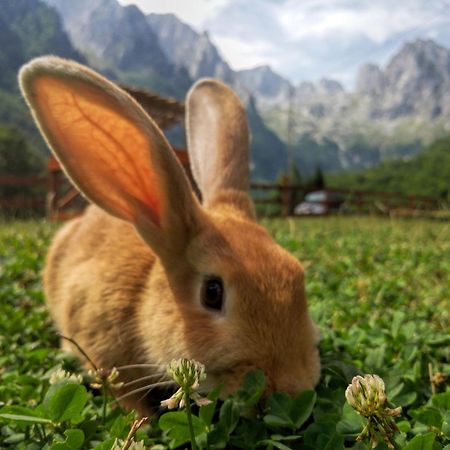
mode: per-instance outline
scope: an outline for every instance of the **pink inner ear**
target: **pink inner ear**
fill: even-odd
[[[38,118],[49,141],[51,146],[69,175],[86,196],[110,213],[135,223],[140,219],[136,216],[144,214],[156,225],[160,225],[160,204],[159,181],[151,160],[152,142],[144,124],[135,122],[132,106],[120,104],[113,91],[112,95],[94,84],[74,79],[45,75],[36,80],[35,85]]]

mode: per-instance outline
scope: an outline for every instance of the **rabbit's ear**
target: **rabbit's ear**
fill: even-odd
[[[245,109],[238,98],[232,90],[220,82],[210,79],[204,79],[197,82],[188,93],[186,105],[187,115],[188,147],[192,171],[202,194],[203,202],[206,207],[227,197],[228,192],[235,196],[248,199],[249,179],[249,133]],[[248,200],[242,203],[251,213],[252,207],[248,208]]]
[[[134,224],[147,242],[159,253],[180,251],[187,241],[187,234],[194,231],[201,208],[193,195],[188,181],[178,160],[156,124],[129,95],[112,83],[86,67],[74,62],[50,56],[35,59],[21,69],[19,77],[22,91],[45,138],[67,174],[87,198],[111,214]]]

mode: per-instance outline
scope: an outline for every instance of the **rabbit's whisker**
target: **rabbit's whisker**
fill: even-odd
[[[155,388],[150,388],[138,399],[138,403],[142,401],[146,396],[150,394],[150,392]],[[160,376],[159,382],[162,382],[164,380],[165,376],[165,374],[164,374]],[[175,386],[175,383],[174,384]]]
[[[136,379],[132,381],[126,383],[125,382],[123,386],[125,387],[135,384],[144,380],[148,380],[154,378],[160,377],[164,377],[165,376],[165,372],[161,373],[156,373],[142,377]]]
[[[161,382],[150,384],[146,386],[135,389],[119,397],[115,400],[117,402],[125,398],[135,394],[146,390],[150,390],[155,387],[175,385],[176,384],[172,381],[163,381],[165,382]]]
[[[130,364],[132,365],[128,365],[120,366],[116,367],[117,370],[123,370],[139,368],[159,368],[163,369],[166,367],[160,364]]]

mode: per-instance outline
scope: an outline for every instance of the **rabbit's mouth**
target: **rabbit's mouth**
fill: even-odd
[[[208,393],[215,388],[223,384],[223,372],[221,371],[210,371],[206,370],[207,378],[201,382],[200,385],[199,390],[198,388],[199,393],[204,395]]]
[[[234,394],[242,384],[246,376],[251,372],[257,370],[262,370],[265,378],[265,389],[263,397],[269,396],[272,392],[279,391],[283,391],[295,396],[302,391],[314,388],[318,381],[320,374],[320,361],[316,347],[311,356],[302,365],[291,372],[285,366],[277,365],[264,368],[247,360],[224,368],[218,368],[214,370],[206,370],[207,376],[206,380],[202,384],[202,389],[207,392],[217,386],[222,386],[221,393],[221,397]]]
[[[251,372],[258,369],[257,365],[247,362],[239,362],[241,363],[236,363],[231,366],[221,367],[216,367],[212,369],[206,369],[207,377],[202,383],[200,388],[203,392],[207,392],[218,386],[222,387],[220,396],[223,397],[234,394],[241,385],[246,375]]]

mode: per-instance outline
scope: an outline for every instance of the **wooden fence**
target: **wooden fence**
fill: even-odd
[[[35,214],[36,215],[46,215],[49,220],[67,220],[81,214],[87,203],[80,193],[68,180],[56,159],[52,155],[47,161],[47,174],[43,176],[20,176],[0,175],[0,214],[16,216]],[[178,149],[174,149],[190,180],[193,181],[186,150]],[[6,195],[1,195],[5,189],[9,190]]]
[[[439,209],[443,207],[442,199],[428,196],[408,195],[392,192],[377,192],[337,188],[325,188],[321,190],[325,199],[314,203],[323,205],[325,213],[373,214],[396,215],[418,215],[417,211],[430,211]],[[251,190],[256,206],[261,205],[260,209],[264,210],[264,205],[270,215],[280,215],[285,217],[294,214],[294,210],[308,192],[304,186],[285,183],[278,184],[258,183],[251,183]],[[267,195],[260,195],[264,191]],[[335,207],[339,203],[339,208]]]
[[[0,214],[14,215],[43,214],[46,208],[46,197],[45,193],[47,189],[47,176],[22,176],[0,175]]]
[[[52,220],[65,220],[80,214],[86,203],[79,193],[68,181],[54,158],[50,158],[48,164],[48,171],[47,176],[18,176],[0,175],[0,187],[5,186],[33,188],[32,192],[9,195],[0,199],[0,212],[13,212],[30,211],[45,215]],[[442,203],[440,199],[426,196],[406,195],[398,193],[372,192],[357,190],[328,188],[323,190],[326,194],[326,200],[316,202],[323,205],[325,213],[381,214],[388,215],[407,216],[424,215],[420,213],[442,208]],[[295,206],[300,203],[307,192],[304,186],[290,184],[286,181],[280,184],[258,183],[251,183],[251,191],[259,212],[264,215],[281,216],[285,217],[293,214]],[[191,179],[186,152],[178,149],[177,154]],[[329,199],[339,197],[339,208],[335,208],[336,202]]]

